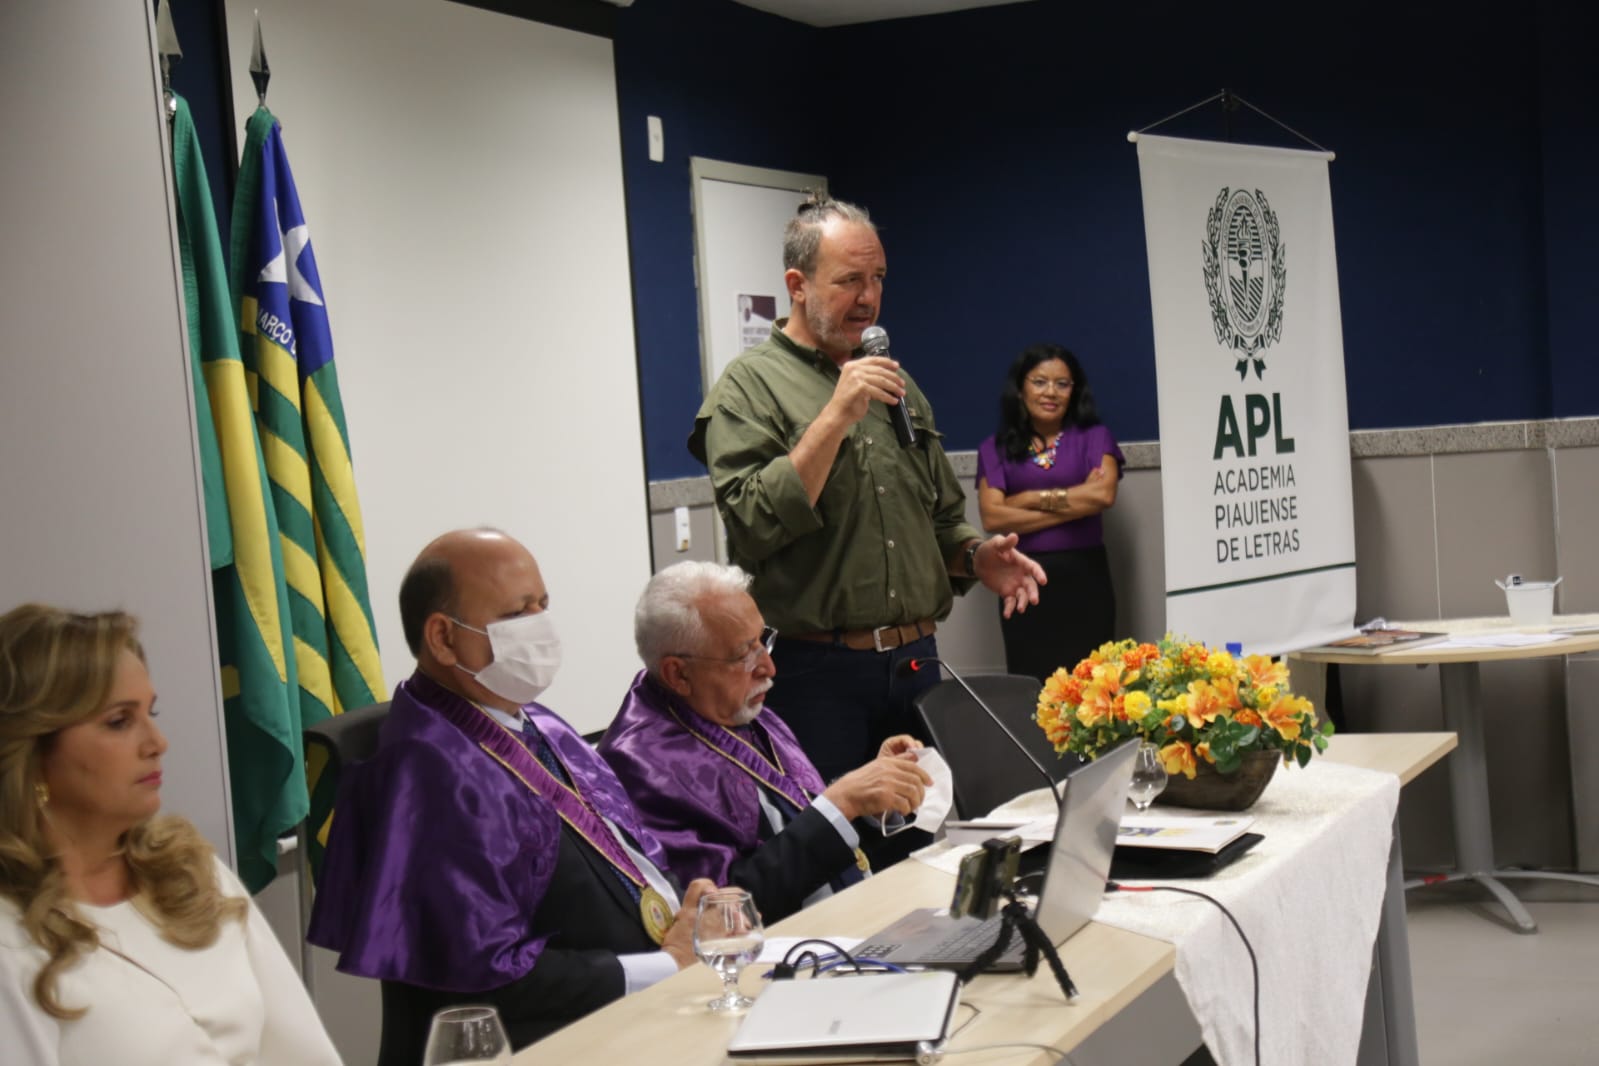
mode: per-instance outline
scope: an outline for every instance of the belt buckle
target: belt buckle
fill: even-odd
[[[885,630],[898,630],[898,625],[885,625],[872,630],[873,645],[876,652],[881,653],[890,650],[894,650],[894,648],[885,648],[882,643],[882,635]],[[897,643],[894,647],[899,647]]]

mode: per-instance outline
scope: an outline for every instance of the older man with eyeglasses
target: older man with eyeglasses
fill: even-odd
[[[883,741],[877,758],[827,784],[804,753],[789,727],[763,704],[776,672],[770,653],[775,637],[747,590],[751,579],[741,569],[710,563],[685,561],[664,570],[649,581],[635,611],[635,641],[644,665],[598,748],[624,784],[644,823],[665,848],[671,868],[683,877],[708,877],[749,888],[767,921],[774,921],[870,872],[859,846],[861,832],[890,831],[920,805],[930,778],[915,760],[919,741],[901,734]]]

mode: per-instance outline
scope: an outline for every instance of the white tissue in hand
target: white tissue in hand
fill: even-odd
[[[953,785],[951,770],[940,754],[932,748],[922,747],[915,751],[919,765],[932,777],[932,784],[926,788],[922,804],[916,811],[915,825],[917,829],[935,833],[944,823],[953,805]]]

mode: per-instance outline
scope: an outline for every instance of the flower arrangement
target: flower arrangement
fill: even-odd
[[[1225,775],[1238,769],[1245,752],[1279,750],[1284,760],[1306,765],[1314,752],[1323,751],[1334,730],[1331,721],[1319,725],[1311,701],[1287,691],[1287,666],[1263,655],[1238,656],[1167,636],[1158,645],[1127,640],[1105,644],[1068,671],[1062,667],[1046,680],[1038,698],[1035,719],[1059,753],[1074,752],[1091,758],[1128,738],[1140,737],[1156,746],[1167,773],[1194,779],[1201,760]]]

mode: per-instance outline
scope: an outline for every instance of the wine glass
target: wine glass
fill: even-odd
[[[744,889],[724,888],[705,893],[700,899],[694,929],[694,945],[697,956],[723,979],[723,995],[708,1002],[709,1009],[719,1012],[741,1011],[752,1005],[753,999],[740,994],[737,981],[741,970],[758,956],[764,941],[762,923],[753,898]]]
[[[455,1066],[472,1063],[492,1063],[498,1066],[508,1066],[511,1062],[511,1046],[495,1007],[474,1005],[444,1009],[434,1015],[424,1054],[423,1066]]]
[[[1140,813],[1145,812],[1154,800],[1167,787],[1168,775],[1159,758],[1158,750],[1152,743],[1141,743],[1135,755],[1128,797]]]

